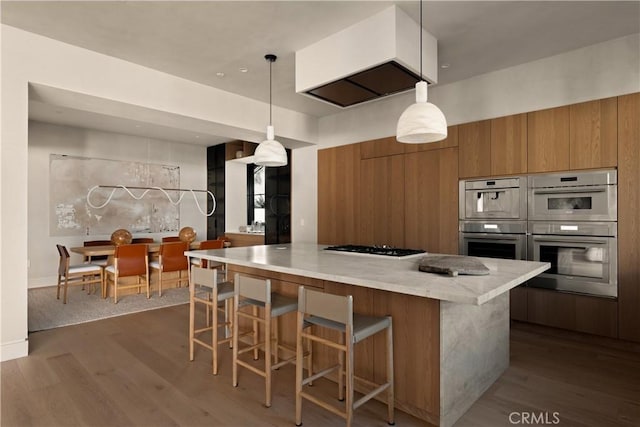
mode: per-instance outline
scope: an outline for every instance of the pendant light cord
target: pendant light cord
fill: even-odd
[[[420,0],[420,26],[419,30],[420,34],[420,44],[419,42],[420,48],[420,81],[424,80],[423,77],[422,59],[423,49],[423,36],[422,32],[423,26],[423,2],[424,1]]]
[[[273,60],[269,60],[269,68],[270,66],[269,74],[270,76],[269,93],[270,112],[269,117],[269,125],[272,125],[272,68]]]

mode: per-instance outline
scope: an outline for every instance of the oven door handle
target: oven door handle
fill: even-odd
[[[600,240],[586,241],[577,240],[570,238],[563,240],[552,238],[546,238],[542,237],[534,236],[533,240],[535,244],[536,242],[552,243],[562,243],[564,244],[569,243],[573,244],[596,245],[605,245],[608,243]]]
[[[605,192],[606,190],[605,188],[601,188],[589,187],[590,188],[574,189],[568,189],[546,190],[533,190],[535,195],[544,195],[565,194],[589,193],[596,193]]]

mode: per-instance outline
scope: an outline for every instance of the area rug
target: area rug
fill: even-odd
[[[56,287],[37,288],[28,290],[28,331],[32,332],[93,321],[122,315],[188,303],[189,299],[189,291],[187,287],[163,290],[162,298],[158,296],[157,291],[151,295],[150,299],[146,299],[146,294],[125,295],[119,298],[118,303],[114,304],[112,298],[102,299],[97,292],[89,295],[78,286],[73,286],[68,289],[67,305],[62,303],[62,294],[60,300],[56,299]]]

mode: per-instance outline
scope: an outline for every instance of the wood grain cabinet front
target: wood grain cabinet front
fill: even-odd
[[[482,177],[491,175],[491,120],[486,120],[459,125],[458,137],[459,155],[459,172],[460,178]]]
[[[569,109],[570,131],[570,169],[582,169],[612,167],[617,166],[618,122],[617,97],[616,97],[570,105]]]
[[[531,173],[557,171],[567,171],[570,165],[569,156],[569,106],[555,108],[531,112],[527,116],[527,171]]]
[[[523,174],[527,172],[527,113],[519,114],[496,118],[491,120],[490,139],[490,175],[494,176]]]

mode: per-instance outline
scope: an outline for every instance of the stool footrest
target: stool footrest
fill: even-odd
[[[386,384],[381,385],[367,394],[356,401],[353,404],[354,409],[356,409],[363,404],[375,396],[387,389],[390,385],[389,383],[384,383]]]
[[[241,360],[236,360],[236,363],[241,366],[261,376],[266,378],[266,372],[263,371]]]
[[[346,419],[347,415],[344,411],[310,394],[303,392],[299,392],[300,396],[333,413],[345,419]]]
[[[334,366],[327,368],[320,372],[318,372],[304,379],[302,384],[305,385],[319,378],[324,376],[329,373],[335,370],[340,368],[340,365],[334,365]]]

